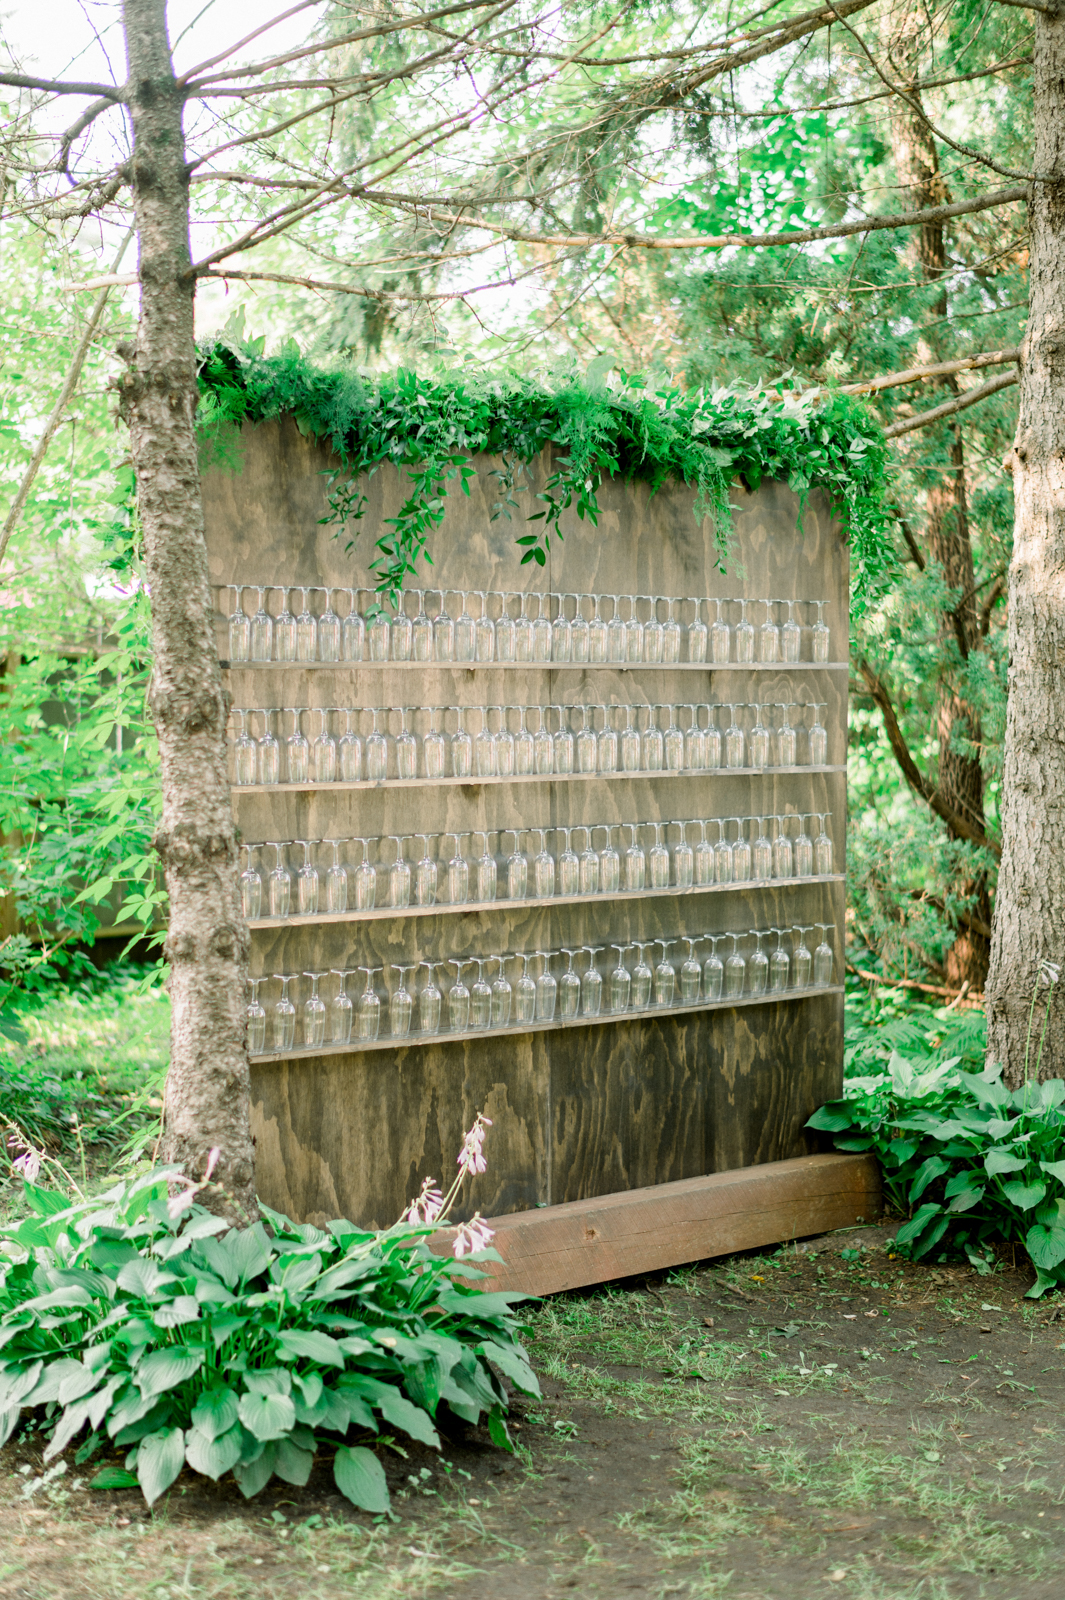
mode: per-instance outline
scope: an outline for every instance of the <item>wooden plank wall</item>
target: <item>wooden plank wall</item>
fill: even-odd
[[[492,1118],[488,1172],[470,1193],[468,1209],[497,1215],[802,1155],[818,1148],[802,1124],[817,1105],[839,1093],[842,1077],[842,996],[836,992],[751,1006],[496,1037],[252,1061],[254,1120],[262,1198],[290,1215],[316,1221],[341,1214],[378,1225],[392,1222],[426,1174],[447,1178],[465,1128],[482,1109]],[[572,702],[667,703],[807,700],[826,701],[830,773],[603,776],[589,781],[293,792],[234,789],[237,822],[248,841],[553,825],[831,810],[836,872],[844,865],[846,678],[840,671],[732,673],[530,667],[520,672],[435,664],[423,671],[367,663],[333,668],[235,666],[228,676],[235,706],[425,706]],[[520,565],[519,524],[490,520],[499,489],[483,460],[469,497],[453,492],[444,525],[432,538],[431,587],[599,593],[825,598],[834,661],[847,659],[847,552],[821,498],[812,496],[798,533],[796,496],[771,482],[752,495],[733,489],[735,545],[723,573],[709,521],[695,522],[692,494],[674,484],[651,497],[644,486],[614,482],[602,486],[598,528],[567,514],[544,571]],[[836,923],[837,979],[842,976],[843,887],[838,880],[771,889],[750,885],[726,894],[523,908],[503,904],[443,915],[254,928],[252,975],[464,956],[824,921]],[[387,467],[365,484],[369,500],[354,558],[319,520],[325,514],[327,453],[284,421],[244,430],[242,470],[216,465],[204,474],[205,511],[212,583],[367,584],[374,529],[403,501],[403,482]],[[224,657],[227,596],[219,598],[219,648]]]

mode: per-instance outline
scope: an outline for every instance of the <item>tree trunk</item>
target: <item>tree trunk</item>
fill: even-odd
[[[164,0],[123,0],[133,144],[132,168],[141,297],[137,340],[120,386],[123,413],[129,425],[151,601],[154,657],[149,702],[159,741],[162,784],[162,819],[155,839],[169,894],[168,958],[172,1007],[171,1060],[166,1089],[164,1157],[197,1178],[213,1146],[220,1150],[215,1186],[203,1192],[203,1202],[240,1223],[257,1215],[249,1115],[249,1071],[244,1014],[248,939],[239,901],[226,743],[227,700],[214,641],[195,428],[197,394],[183,97],[173,75]]]
[[[941,567],[946,585],[961,595],[956,611],[941,618],[940,628],[946,660],[937,689],[936,721],[939,749],[937,789],[948,808],[984,833],[983,774],[979,758],[957,748],[958,742],[979,748],[981,732],[978,716],[957,689],[949,663],[956,647],[963,668],[971,650],[980,649],[981,639],[975,596],[975,576],[966,497],[964,448],[960,426],[948,423],[951,467],[929,490],[927,535],[930,559]],[[946,203],[950,197],[941,173],[934,135],[920,113],[920,96],[913,91],[910,104],[898,97],[891,102],[892,145],[897,178],[915,209]],[[970,927],[960,932],[946,956],[945,971],[948,983],[980,992],[985,989],[990,951],[988,940]],[[924,19],[912,10],[899,21],[889,15],[885,41],[891,55],[911,81],[919,76],[919,39]],[[924,223],[916,237],[916,266],[926,282],[935,283],[946,271],[946,226],[941,219]],[[976,896],[975,914],[986,923],[991,915],[986,878],[963,884],[963,892]],[[940,329],[947,327],[948,302],[945,288],[929,308]],[[922,360],[933,362],[945,357],[935,334],[923,340]],[[959,393],[956,378],[941,380],[954,393]],[[961,837],[947,825],[951,838]]]
[[[1065,817],[1065,751],[1062,740],[1062,665],[1065,661],[1065,18],[1040,12],[1034,15],[1034,171],[1047,176],[1030,190],[1030,297],[1028,330],[1023,349],[1017,434],[1006,464],[1012,468],[1015,498],[1014,548],[1009,573],[1009,675],[1003,781],[1003,852],[996,898],[988,995],[988,1062],[1002,1064],[1007,1082],[1015,1086],[1028,1077],[1065,1074],[1065,1014],[1058,989],[1053,996],[1045,1049],[1037,1068],[1039,1025],[1029,1052],[1027,1042],[1029,1010],[1043,960],[1058,964],[1065,956],[1065,872],[1062,860],[1062,828]]]

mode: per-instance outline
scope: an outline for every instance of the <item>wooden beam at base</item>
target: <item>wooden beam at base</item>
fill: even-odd
[[[486,1263],[485,1289],[518,1290],[538,1296],[736,1252],[790,1241],[877,1219],[882,1208],[879,1166],[871,1156],[824,1153],[730,1171],[488,1219],[504,1264]],[[450,1236],[441,1235],[434,1249],[450,1250]]]

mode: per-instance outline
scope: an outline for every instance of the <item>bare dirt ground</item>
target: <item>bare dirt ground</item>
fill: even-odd
[[[557,1596],[804,1600],[829,1595],[873,1600],[1064,1600],[1065,1588],[1065,1307],[1022,1300],[1029,1277],[1007,1266],[989,1278],[963,1268],[917,1267],[894,1258],[891,1229],[865,1228],[761,1257],[734,1258],[546,1302],[530,1313],[530,1345],[544,1384],[544,1401],[515,1408],[517,1456],[508,1456],[468,1429],[448,1438],[442,1458],[421,1448],[386,1460],[394,1498],[393,1520],[356,1514],[336,1493],[325,1463],[301,1492],[277,1482],[248,1504],[229,1478],[216,1489],[186,1472],[151,1513],[135,1491],[95,1492],[86,1485],[100,1458],[45,1482],[33,1436],[13,1442],[0,1457],[0,1596],[42,1600],[324,1600],[445,1595],[451,1600],[553,1600]]]

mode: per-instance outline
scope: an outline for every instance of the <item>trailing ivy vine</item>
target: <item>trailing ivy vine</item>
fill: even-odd
[[[239,315],[200,356],[200,426],[205,439],[223,448],[233,425],[291,415],[302,432],[330,444],[341,464],[330,477],[330,520],[344,529],[364,515],[366,500],[359,483],[388,461],[407,477],[410,492],[400,510],[381,527],[372,564],[381,592],[396,592],[421,558],[431,562],[429,538],[445,519],[448,485],[456,480],[468,494],[475,452],[496,456],[499,493],[492,514],[512,519],[529,465],[550,445],[553,469],[516,536],[525,560],[544,564],[551,537],[562,537],[561,517],[569,508],[597,523],[597,489],[606,476],[643,480],[655,491],[670,477],[696,489],[695,515],[712,515],[723,557],[730,531],[730,487],[738,478],[752,491],[765,479],[785,479],[804,506],[813,487],[826,492],[851,541],[854,605],[865,606],[893,561],[885,508],[885,446],[879,426],[863,407],[839,393],[793,391],[785,381],[771,390],[737,385],[687,391],[649,387],[642,377],[617,372],[608,383],[609,358],[599,358],[582,377],[572,370],[534,375],[510,372],[367,373],[350,364],[314,365],[290,339],[275,356],[265,356],[263,339],[246,339]]]

